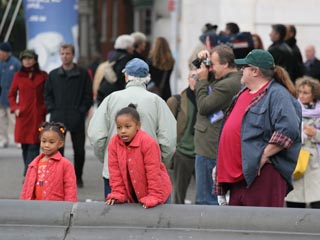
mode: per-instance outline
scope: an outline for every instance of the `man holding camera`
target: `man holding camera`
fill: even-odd
[[[207,205],[218,205],[217,198],[213,193],[212,169],[216,166],[216,161],[219,135],[223,117],[225,111],[231,102],[233,96],[237,94],[241,87],[240,81],[242,76],[241,72],[238,71],[234,62],[235,57],[232,49],[226,45],[221,44],[209,51],[205,50],[199,52],[198,57],[194,63],[198,68],[194,77],[195,92],[198,110],[194,136],[196,157],[195,164],[196,186],[196,204]],[[209,71],[214,75],[214,81],[209,80]]]

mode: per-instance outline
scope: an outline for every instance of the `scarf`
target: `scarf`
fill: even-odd
[[[196,120],[197,110],[196,99],[194,91],[191,90],[189,86],[186,90],[187,97],[192,103],[194,107],[194,110],[191,124],[193,124],[190,126],[194,126],[190,129],[190,132],[193,136],[194,134],[194,127]]]
[[[302,116],[306,118],[320,118],[320,101],[317,101],[315,107],[313,108],[309,108],[305,106],[305,105],[300,102],[300,99],[299,102],[301,104],[302,112]]]
[[[30,67],[27,68],[27,67],[22,66],[20,70],[21,73],[22,71],[22,73],[27,75],[31,80],[34,80],[35,73],[39,71],[39,67],[37,63],[34,66]]]
[[[315,118],[319,119],[320,117],[320,101],[317,101],[314,107],[315,108],[308,108],[303,104],[299,101],[300,105],[301,103],[302,112],[302,116],[305,118]],[[318,159],[320,162],[320,143],[317,143],[316,146],[317,146],[318,154]],[[319,130],[318,127],[317,130]]]

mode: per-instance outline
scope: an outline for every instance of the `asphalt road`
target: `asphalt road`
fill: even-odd
[[[22,188],[23,176],[23,169],[22,150],[18,148],[11,142],[8,148],[0,148],[0,199],[18,199]],[[80,202],[87,201],[87,202],[94,201],[104,201],[104,188],[102,176],[102,170],[103,164],[98,161],[95,157],[91,146],[87,140],[86,147],[86,162],[85,162],[83,178],[84,184],[84,188],[78,189],[78,199]],[[69,160],[73,161],[73,156],[72,145],[70,141],[70,138],[67,134],[67,138],[65,148],[65,155]],[[191,182],[187,195],[186,203],[194,203],[194,181]]]

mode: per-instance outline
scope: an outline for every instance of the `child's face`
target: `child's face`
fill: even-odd
[[[140,128],[140,123],[134,120],[131,115],[127,114],[123,114],[123,115],[118,116],[116,120],[117,129],[117,133],[118,135],[124,143],[130,143],[132,139],[133,139],[137,132]]]
[[[59,148],[61,148],[64,144],[63,140],[61,139],[58,133],[52,130],[48,130],[44,132],[43,132],[40,139],[40,144],[41,150],[45,155],[49,157],[53,155],[57,152]]]

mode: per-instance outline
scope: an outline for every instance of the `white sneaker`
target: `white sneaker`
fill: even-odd
[[[4,142],[0,143],[0,148],[7,148],[8,147],[8,143],[2,143]]]

